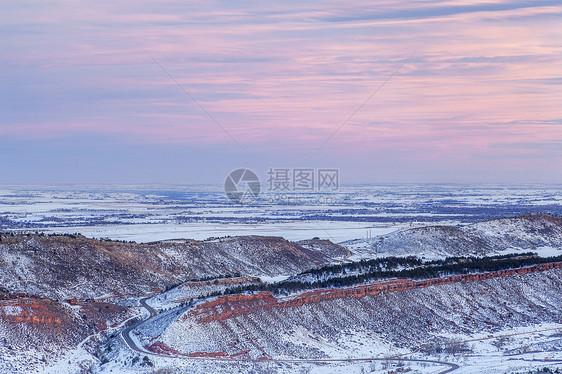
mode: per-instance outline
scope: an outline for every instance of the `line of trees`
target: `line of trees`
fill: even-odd
[[[286,294],[298,291],[321,288],[332,288],[347,287],[368,282],[394,278],[423,279],[434,278],[454,275],[498,271],[554,262],[562,262],[562,256],[543,258],[531,253],[478,258],[472,257],[459,257],[423,263],[416,267],[399,270],[377,270],[375,265],[374,270],[350,275],[341,275],[315,281],[288,280],[275,283],[262,283],[231,287],[226,289],[222,294],[237,294],[247,292],[269,291],[278,294]],[[379,259],[375,261],[391,261],[401,263],[411,263],[409,258],[388,258],[386,259]],[[326,272],[330,271],[332,267],[324,267]],[[317,272],[318,268],[309,272],[310,273]],[[221,292],[214,292],[214,297]],[[353,268],[352,264],[348,265]]]

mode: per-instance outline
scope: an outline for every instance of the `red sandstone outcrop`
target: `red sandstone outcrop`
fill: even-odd
[[[0,318],[8,321],[12,323],[25,323],[35,325],[44,325],[57,326],[61,325],[62,321],[58,314],[60,307],[53,302],[45,299],[27,298],[19,299],[18,297],[11,300],[4,300],[0,301]]]
[[[181,355],[181,353],[174,349],[169,347],[166,345],[160,342],[156,342],[148,346],[144,346],[146,347],[144,348],[151,352],[158,354],[169,355]]]
[[[227,319],[247,312],[265,308],[283,308],[315,303],[322,301],[348,297],[359,298],[369,295],[376,295],[382,293],[395,292],[418,288],[462,282],[469,282],[519,274],[524,274],[548,270],[562,267],[562,262],[541,264],[528,267],[483,273],[473,274],[466,274],[416,281],[408,279],[400,279],[346,288],[318,290],[304,293],[288,300],[279,300],[270,292],[262,292],[252,295],[225,296],[197,306],[185,317],[194,316],[198,322],[203,323]]]

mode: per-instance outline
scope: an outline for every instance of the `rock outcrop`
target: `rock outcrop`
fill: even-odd
[[[415,281],[406,279],[400,279],[346,288],[318,290],[307,292],[286,300],[275,298],[271,292],[262,292],[252,295],[225,296],[197,306],[190,312],[190,316],[184,316],[184,320],[194,315],[198,322],[203,323],[224,320],[248,312],[266,308],[283,308],[299,306],[329,300],[344,298],[360,298],[370,295],[377,295],[383,293],[395,292],[461,282],[470,282],[508,276],[516,274],[524,274],[562,268],[562,262],[555,262],[527,267],[475,274],[464,274],[446,277]]]

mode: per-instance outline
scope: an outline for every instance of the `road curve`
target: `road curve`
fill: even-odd
[[[141,299],[140,298],[140,303],[150,314],[150,318],[154,317],[157,313],[157,311],[145,302],[151,297],[146,297]]]
[[[148,318],[136,322],[122,331],[120,335],[122,339],[128,348],[136,352],[149,355],[168,358],[196,360],[210,360],[233,363],[237,361],[263,363],[264,362],[302,363],[309,363],[350,362],[385,361],[395,361],[420,362],[448,366],[448,368],[438,373],[439,374],[449,373],[459,368],[458,364],[433,360],[418,359],[396,358],[392,357],[386,358],[365,358],[333,359],[273,359],[265,360],[237,358],[238,359],[228,358],[218,358],[192,357],[180,355],[167,355],[154,353],[136,345],[129,333],[141,324],[145,323],[157,315],[157,311],[145,302],[153,296],[140,299],[140,304],[151,314]]]
[[[120,335],[122,339],[128,348],[134,351],[141,353],[149,354],[153,354],[152,352],[145,350],[140,347],[138,347],[131,337],[130,334],[133,329],[137,327],[141,324],[146,322],[152,318],[157,314],[156,310],[147,304],[146,301],[151,297],[147,297],[140,299],[141,306],[145,308],[150,314],[148,318],[144,320],[139,320],[123,330]]]

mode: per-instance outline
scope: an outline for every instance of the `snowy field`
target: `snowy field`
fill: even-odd
[[[294,241],[318,237],[338,243],[358,239],[348,247],[357,251],[356,258],[372,256],[370,244],[380,242],[380,235],[390,235],[383,240],[388,248],[401,247],[414,248],[423,239],[432,243],[431,248],[437,247],[440,242],[430,235],[399,235],[401,230],[432,225],[460,225],[469,227],[477,221],[540,212],[562,215],[562,186],[500,186],[408,185],[378,186],[348,186],[329,196],[304,195],[303,203],[271,204],[265,194],[254,204],[247,206],[234,205],[227,200],[220,186],[0,186],[0,231],[24,231],[54,233],[80,233],[89,237],[141,242],[180,239],[203,240],[214,237],[252,235],[279,236]],[[358,333],[338,342],[349,348],[343,352],[335,346],[318,346],[325,356],[343,361],[307,362],[293,362],[278,360],[267,362],[238,361],[224,362],[207,359],[170,358],[131,351],[120,338],[112,338],[107,356],[111,361],[100,366],[99,358],[92,357],[89,340],[67,354],[46,373],[71,373],[92,370],[98,373],[186,372],[295,373],[441,373],[456,367],[453,373],[512,373],[547,367],[554,369],[562,367],[562,324],[546,323],[536,320],[530,325],[506,328],[489,335],[449,335],[442,338],[461,342],[469,349],[465,352],[449,353],[425,352],[393,347],[369,336]],[[177,288],[152,299],[149,303],[161,312],[211,291],[224,290],[223,286],[205,286],[192,290]],[[309,347],[320,343],[295,329],[280,337]],[[494,237],[496,230],[493,223],[478,224],[472,231]],[[545,245],[535,250],[542,256],[559,255],[559,249],[554,246]],[[141,366],[145,356],[154,367]],[[139,314],[146,318],[147,311],[139,308]],[[497,254],[512,253],[511,248]]]
[[[400,224],[386,225],[379,227],[358,222],[338,222],[311,221],[307,222],[284,222],[263,224],[209,223],[192,223],[176,224],[172,223],[160,224],[142,224],[126,226],[118,225],[51,228],[42,231],[49,233],[73,233],[78,232],[88,237],[105,238],[128,241],[147,242],[176,239],[189,239],[202,240],[213,237],[255,235],[268,236],[278,236],[293,241],[309,239],[316,237],[327,239],[337,243],[354,238],[365,237],[370,232],[373,236],[386,234],[401,228],[410,226]]]
[[[457,225],[488,219],[540,212],[562,215],[562,185],[493,186],[437,185],[377,185],[341,187],[336,194],[295,194],[284,200],[273,199],[279,203],[271,203],[272,195],[262,194],[256,203],[248,206],[231,204],[226,197],[221,186],[99,186],[0,186],[0,229],[4,231],[15,230],[66,233],[80,233],[91,237],[143,242],[185,238],[201,240],[211,237],[246,235],[264,235],[281,236],[291,240],[301,240],[316,237],[329,239],[335,242],[372,237],[401,229],[434,224]]]

